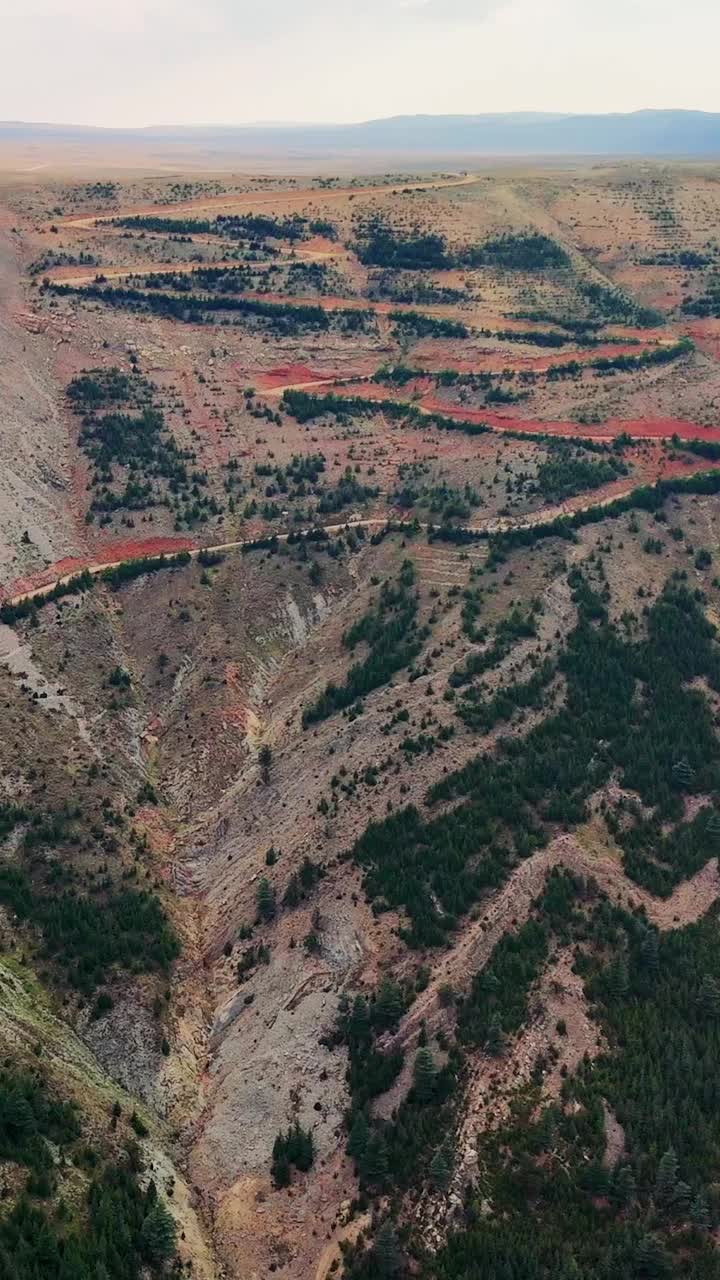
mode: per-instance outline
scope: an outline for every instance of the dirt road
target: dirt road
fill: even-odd
[[[381,197],[396,194],[398,184],[383,187],[378,185],[363,187],[354,186],[329,189],[307,187],[291,191],[276,191],[265,193],[222,194],[215,196],[207,196],[176,203],[163,208],[163,216],[182,215],[195,212],[208,211],[216,213],[226,210],[251,210],[270,205],[276,208],[279,204],[290,207],[304,206],[309,200],[325,203],[350,197],[365,196]],[[97,223],[111,222],[120,217],[151,215],[155,216],[159,213],[157,204],[147,204],[106,212],[62,219],[56,224],[65,227],[91,228]],[[445,179],[411,182],[413,190],[433,190],[472,185],[478,180],[475,174],[466,174]]]
[[[160,276],[166,274],[181,275],[209,269],[219,269],[236,270],[245,264],[235,259],[218,259],[201,262],[189,261],[159,263],[150,261],[123,266],[92,266],[79,271],[73,267],[60,267],[44,273],[42,278],[54,284],[63,284],[77,287],[95,282],[99,275],[106,280],[115,280],[136,277]],[[298,247],[292,255],[280,255],[267,264],[259,262],[258,266],[291,264],[301,262],[326,261],[336,255],[327,250],[305,249]],[[295,300],[292,296],[284,298],[291,303]],[[303,303],[308,300],[297,298],[297,302]],[[214,244],[207,238],[201,242]],[[193,243],[201,238],[193,237]],[[269,295],[259,294],[256,296],[265,297]]]
[[[574,506],[567,504],[548,506],[522,517],[495,517],[479,524],[465,526],[463,531],[482,537],[509,532],[514,529],[528,529],[580,511],[606,506],[631,493],[635,485],[629,484],[621,491]],[[4,596],[0,589],[0,601],[9,605],[41,597],[58,586],[65,585],[83,571],[95,576],[134,560],[147,558],[147,551],[139,551],[137,556],[130,555],[118,560],[97,562],[77,562],[72,569],[48,580],[35,588]],[[188,554],[195,559],[202,551],[227,552],[253,546],[258,541],[256,537],[215,544],[202,544],[179,546],[176,553],[170,550],[163,552],[171,559],[174,554]],[[337,534],[355,528],[383,528],[392,517],[346,521],[322,527],[328,535]],[[441,529],[440,525],[422,522],[415,526],[426,532]],[[264,535],[274,536],[277,542],[287,542],[291,535],[287,532]],[[396,527],[412,527],[414,521],[392,520]],[[312,531],[309,527],[293,532],[294,537],[306,535]]]

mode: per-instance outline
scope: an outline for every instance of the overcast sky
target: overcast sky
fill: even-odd
[[[515,110],[605,111],[670,105],[720,111],[720,0],[467,0],[0,0],[1,39],[0,118],[110,125],[276,121],[349,121],[416,112],[456,113]]]

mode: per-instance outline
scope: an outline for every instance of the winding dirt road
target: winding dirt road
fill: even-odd
[[[629,484],[620,491],[573,506],[567,503],[541,508],[536,512],[520,517],[496,517],[475,525],[464,526],[461,531],[481,537],[509,532],[514,529],[529,529],[581,511],[607,506],[632,492],[635,484]],[[78,562],[69,570],[31,589],[3,595],[0,588],[0,602],[7,604],[17,604],[23,601],[40,598],[58,586],[65,585],[84,571],[94,577],[123,564],[148,558],[147,549],[134,556],[130,555],[117,560]],[[267,533],[262,537],[275,537],[277,542],[287,542],[290,537],[305,536],[315,528],[322,528],[326,534],[338,534],[356,528],[382,528],[391,522],[394,527],[417,527],[424,531],[438,531],[443,527],[437,524],[394,519],[390,517],[376,517],[302,529],[293,532]],[[216,544],[199,543],[189,546],[180,544],[175,551],[167,548],[158,554],[166,555],[170,561],[176,554],[186,554],[195,559],[202,551],[224,553],[256,545],[258,536]]]
[[[396,194],[401,182],[385,186],[345,187],[326,189],[307,187],[292,191],[278,190],[261,194],[252,192],[201,197],[161,207],[160,212],[167,217],[195,212],[207,211],[218,212],[224,209],[254,209],[270,205],[277,207],[278,203],[292,207],[305,205],[308,200],[328,202],[349,197],[366,196],[381,197]],[[146,215],[157,216],[159,211],[158,204],[145,204],[112,211],[62,219],[55,224],[65,227],[91,228],[97,223],[112,223],[115,218]],[[407,183],[414,190],[433,190],[472,185],[478,180],[476,174],[465,174],[426,182],[420,181]]]

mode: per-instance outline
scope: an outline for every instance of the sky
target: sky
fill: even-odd
[[[720,111],[720,78],[717,72],[720,25],[720,0],[526,0],[0,0],[1,57],[0,118],[110,126],[316,121],[344,122],[415,113],[475,113],[518,110],[602,112],[668,106]]]

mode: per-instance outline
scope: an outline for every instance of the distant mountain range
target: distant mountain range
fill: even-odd
[[[400,116],[354,124],[267,124],[232,126],[158,126],[140,129],[96,129],[91,127],[18,122],[0,122],[0,142],[123,145],[137,146],[144,150],[198,148],[211,153],[216,149],[226,153],[233,149],[246,156],[277,154],[308,157],[344,154],[442,157],[559,156],[605,155],[610,156],[720,156],[720,113],[679,110],[647,110],[635,112],[594,115],[534,113]]]

